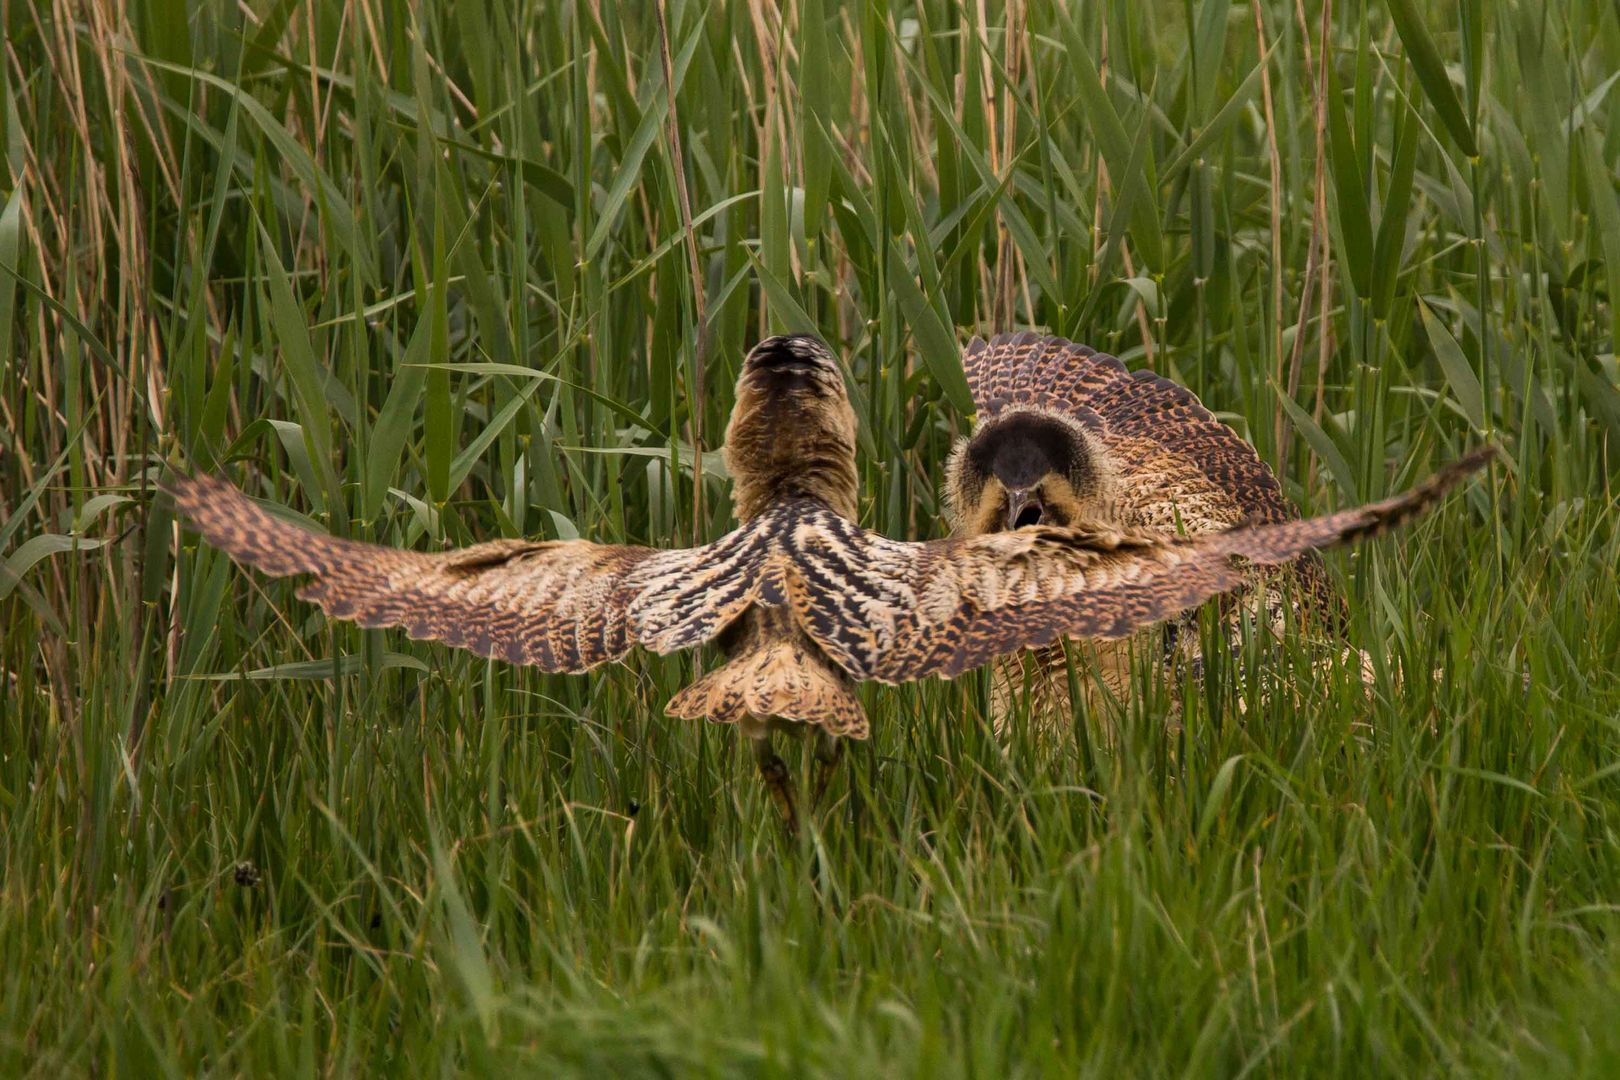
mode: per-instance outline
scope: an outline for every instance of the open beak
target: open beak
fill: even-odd
[[[1007,530],[1014,530],[1024,525],[1040,523],[1043,508],[1040,499],[1027,489],[1015,489],[1008,492],[1006,526]]]

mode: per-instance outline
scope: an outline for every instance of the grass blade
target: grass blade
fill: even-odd
[[[1476,157],[1479,152],[1472,126],[1465,115],[1441,56],[1425,26],[1422,14],[1414,0],[1386,0],[1386,4],[1406,52],[1428,99],[1439,115],[1448,132],[1467,156]]]

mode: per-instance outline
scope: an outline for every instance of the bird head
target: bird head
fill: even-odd
[[[946,468],[947,496],[961,531],[973,534],[1010,530],[1032,525],[1070,525],[1083,516],[1086,502],[1099,492],[1097,459],[1083,423],[1074,418],[1029,409],[1006,413],[982,425],[971,438],[958,446]]]
[[[855,460],[856,419],[837,359],[820,339],[808,333],[771,337],[758,343],[745,358],[737,386],[736,403],[727,429],[725,459],[734,482],[734,501],[739,519],[748,520],[781,498],[816,497],[847,517],[855,517],[858,482]]]
[[[814,335],[802,333],[769,337],[756,344],[743,361],[742,383],[789,393],[833,393],[844,397],[844,385],[836,358],[825,343]]]

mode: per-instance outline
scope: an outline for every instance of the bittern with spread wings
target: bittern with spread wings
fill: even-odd
[[[332,616],[370,627],[402,626],[408,634],[552,672],[583,672],[640,646],[662,654],[716,640],[726,661],[669,701],[668,714],[738,724],[752,741],[758,766],[791,831],[797,819],[788,769],[772,748],[772,730],[800,725],[816,729],[823,786],[843,738],[865,738],[869,722],[852,690],[862,680],[897,684],[931,675],[953,677],[1000,655],[1045,645],[1062,635],[1116,639],[1242,584],[1247,566],[1285,563],[1304,552],[1372,535],[1423,511],[1484,459],[1476,453],[1396,498],[1304,521],[1269,521],[1199,536],[1092,521],[922,542],[894,541],[857,525],[856,421],[837,361],[819,339],[799,334],[762,341],[743,362],[725,446],[739,528],[708,545],[679,549],[506,539],[437,554],[397,549],[316,534],[276,518],[222,479],[174,478],[168,485],[179,510],[206,539],[239,561],[274,576],[309,575],[299,594]]]

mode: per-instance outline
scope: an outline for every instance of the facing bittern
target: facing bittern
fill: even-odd
[[[1009,530],[1030,524],[1067,526],[1079,521],[1113,522],[1124,528],[1162,530],[1194,535],[1223,532],[1237,525],[1281,523],[1300,516],[1255,448],[1210,413],[1190,390],[1151,371],[1130,372],[1117,358],[1065,339],[1026,332],[972,340],[964,353],[964,367],[977,409],[974,431],[955,448],[946,469],[945,494],[955,531],[964,537]],[[1234,637],[1246,609],[1259,625],[1278,630],[1291,621],[1336,631],[1343,604],[1313,552],[1279,568],[1253,567],[1225,610],[1227,631]],[[1081,647],[1089,678],[1081,684],[1093,713],[1129,696],[1133,654],[1199,667],[1202,660],[1197,629],[1170,623],[1160,633]],[[1056,641],[1027,662],[1011,657],[996,665],[993,697],[999,718],[1024,696],[1037,723],[1067,727],[1072,709],[1065,645]]]
[[[865,738],[868,721],[852,690],[858,680],[898,683],[931,675],[954,676],[1000,655],[1047,644],[1061,635],[1117,639],[1244,583],[1245,565],[1285,563],[1304,552],[1372,535],[1424,510],[1487,457],[1477,451],[1402,496],[1314,519],[1244,526],[1197,538],[1092,521],[922,542],[893,541],[856,525],[855,419],[836,360],[820,340],[802,335],[767,339],[743,363],[725,449],[740,527],[713,543],[688,550],[506,539],[431,555],[315,534],[272,516],[228,483],[211,477],[175,478],[168,486],[181,513],[214,545],[271,576],[312,575],[298,593],[331,615],[370,627],[401,626],[414,638],[436,640],[490,657],[556,672],[580,672],[623,656],[636,645],[662,654],[716,640],[727,661],[670,700],[669,714],[739,724],[752,740],[758,765],[791,830],[798,820],[787,769],[771,747],[772,729],[788,723],[816,728],[823,787],[842,737]]]

